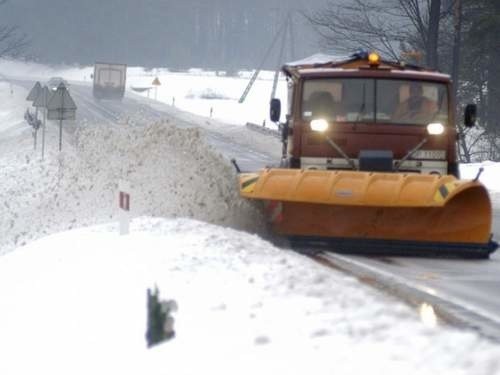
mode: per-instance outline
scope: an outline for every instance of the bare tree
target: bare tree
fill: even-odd
[[[28,46],[29,42],[25,34],[20,34],[19,29],[17,26],[0,25],[0,57],[16,57],[20,55],[25,49]],[[0,6],[5,5],[8,0],[0,0]]]
[[[305,15],[313,25],[321,36],[324,46],[335,51],[351,51],[355,48],[364,48],[379,51],[394,59],[399,60],[406,55],[415,58],[425,57],[425,64],[433,69],[438,67],[438,52],[439,28],[440,20],[450,13],[449,9],[442,9],[441,0],[389,0],[375,3],[371,0],[353,0],[343,3],[330,0],[325,8]]]

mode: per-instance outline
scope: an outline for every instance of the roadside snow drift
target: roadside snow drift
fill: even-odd
[[[60,156],[52,151],[44,162],[33,156],[32,151],[19,152],[15,149],[0,159],[4,180],[0,186],[0,196],[11,198],[0,203],[0,252],[4,252],[42,235],[86,225],[105,222],[116,219],[118,203],[118,182],[123,179],[131,183],[131,216],[147,215],[152,216],[194,218],[208,222],[247,230],[251,232],[261,231],[263,221],[256,209],[240,198],[234,168],[204,141],[197,128],[179,129],[167,122],[159,122],[151,125],[137,126],[124,123],[119,126],[87,126],[76,130],[71,144],[66,144]],[[53,127],[51,133],[52,144],[56,144],[57,129]]]
[[[334,374],[468,374],[483,375],[500,374],[500,349],[475,334],[421,324],[416,311],[352,278],[323,267],[297,254],[278,249],[256,236],[187,219],[161,219],[141,218],[133,222],[131,235],[119,237],[117,227],[108,225],[52,235],[0,257],[0,374],[11,375],[49,374],[54,375],[215,374],[219,375]],[[176,338],[147,350],[146,343],[146,290],[157,285],[163,299],[175,299],[179,310],[174,314]]]

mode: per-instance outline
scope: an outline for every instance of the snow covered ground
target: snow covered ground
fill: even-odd
[[[114,127],[91,124],[78,128],[69,143],[65,143],[61,154],[57,153],[58,131],[56,124],[50,122],[47,128],[47,158],[43,161],[39,160],[40,151],[34,154],[31,133],[26,123],[22,124],[23,131],[18,137],[0,139],[0,168],[2,172],[1,197],[7,197],[0,205],[0,254],[25,243],[31,239],[62,230],[115,220],[117,210],[116,198],[119,180],[127,180],[132,186],[131,196],[133,213],[138,216],[142,215],[188,217],[255,232],[261,230],[262,219],[254,207],[239,197],[236,187],[236,174],[233,166],[203,141],[198,128],[180,129],[167,122],[138,125],[134,121],[133,125],[126,123]]]
[[[324,268],[301,256],[278,249],[254,235],[187,219],[161,219],[141,218],[134,221],[131,235],[120,237],[116,226],[108,225],[58,234],[39,240],[2,257],[0,264],[0,334],[1,374],[230,374],[427,374],[500,374],[500,346],[491,344],[471,333],[435,326],[431,316],[426,325],[420,321],[417,312],[350,277]],[[145,341],[146,319],[146,290],[157,285],[164,299],[175,299],[179,310],[174,314],[176,338],[148,350]]]
[[[257,374],[361,374],[500,374],[500,347],[474,334],[440,325],[429,306],[423,306],[417,311],[350,277],[327,269],[297,254],[281,250],[252,233],[262,233],[262,219],[254,207],[238,198],[233,170],[219,154],[204,142],[197,129],[180,129],[167,122],[104,128],[92,123],[77,131],[60,155],[56,151],[57,128],[48,127],[48,156],[43,162],[34,154],[29,128],[21,119],[27,93],[17,86],[12,95],[8,84],[0,82],[0,221],[0,375],[51,374]],[[180,309],[174,314],[176,338],[148,350],[146,346],[146,290],[157,285],[164,299],[175,299]],[[132,184],[132,213],[135,218],[129,236],[118,236],[116,198],[119,179],[125,179]],[[487,163],[483,177],[492,190],[499,185],[495,179],[497,165]],[[65,76],[67,71],[47,68],[48,76]],[[192,90],[203,89],[207,84],[196,85],[196,75],[189,80]],[[9,69],[20,74],[28,66],[19,64]],[[470,166],[463,173],[475,174],[478,166]],[[41,74],[39,67],[29,74]]]

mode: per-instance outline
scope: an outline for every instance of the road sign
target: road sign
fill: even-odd
[[[47,115],[47,119],[50,120],[75,120],[76,118],[76,111],[74,110],[48,110]]]
[[[158,77],[157,77],[153,80],[152,85],[155,86],[155,100],[157,100],[157,94],[158,88],[161,84],[161,83]],[[149,92],[148,93],[149,95]]]
[[[29,93],[26,99],[28,101],[33,101],[37,98],[39,94],[42,89],[41,83],[37,81],[34,86]]]
[[[40,94],[34,102],[33,104],[38,110],[38,107],[44,108],[43,112],[42,137],[42,160],[44,159],[45,149],[45,136],[46,130],[47,110],[47,106],[50,99],[53,94],[53,91],[49,90],[48,86],[44,86]]]
[[[77,108],[75,103],[71,97],[65,85],[62,82],[57,88],[57,89],[48,101],[47,106],[47,119],[52,120],[59,120],[59,151],[63,150],[62,149],[62,120],[76,120],[76,110]]]
[[[47,104],[48,114],[47,118],[50,120],[75,120],[76,116],[76,111],[77,107],[75,103],[71,97],[66,87],[61,83],[56,90],[53,95],[49,99]]]
[[[49,100],[52,94],[52,93],[48,88],[47,86],[43,86],[45,87],[41,88],[40,92],[36,99],[34,100],[32,105],[35,107],[41,107],[46,108]]]

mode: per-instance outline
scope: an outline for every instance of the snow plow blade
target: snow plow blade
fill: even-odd
[[[458,180],[452,176],[443,176],[416,174],[284,169],[266,169],[256,173],[243,173],[239,175],[241,196],[264,201],[264,205],[275,233],[289,238],[295,245],[325,245],[334,251],[356,253],[414,255],[440,255],[484,258],[496,250],[498,245],[491,240],[492,207],[487,190],[480,182],[466,180]]]

